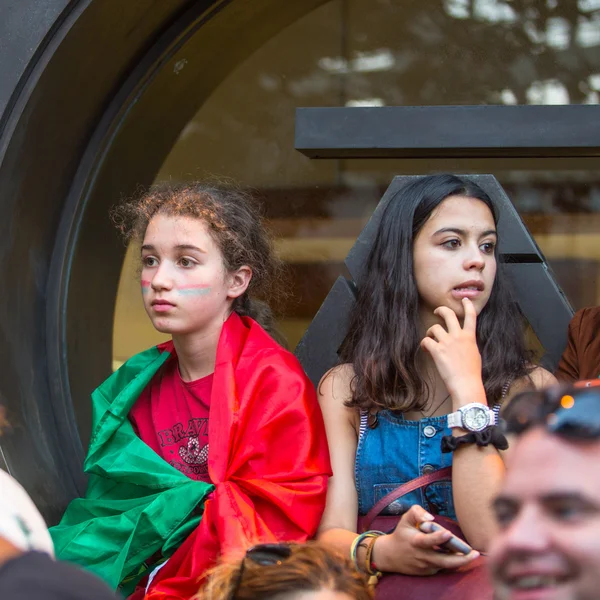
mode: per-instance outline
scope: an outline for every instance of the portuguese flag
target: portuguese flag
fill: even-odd
[[[51,529],[57,557],[87,568],[127,595],[154,567],[150,560],[157,554],[169,559],[153,578],[146,599],[188,599],[197,592],[205,571],[213,565],[219,555],[241,554],[250,544],[267,541],[304,541],[314,535],[325,505],[326,485],[331,472],[324,426],[313,387],[295,357],[277,344],[254,320],[233,313],[224,325],[218,345],[210,406],[208,470],[213,485],[190,479],[163,460],[136,435],[126,415],[173,349],[171,341],[132,357],[93,393],[93,434],[84,467],[90,477],[85,497],[72,501],[59,525]]]

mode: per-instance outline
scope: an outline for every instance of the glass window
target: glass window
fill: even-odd
[[[277,248],[290,267],[292,292],[282,311],[281,327],[293,349],[339,274],[345,274],[343,260],[394,175],[448,171],[461,173],[492,172],[503,184],[550,263],[574,307],[600,303],[599,263],[600,259],[600,194],[599,159],[593,159],[311,160],[294,150],[294,117],[296,107],[473,104],[543,104],[598,103],[600,87],[600,1],[538,3],[494,0],[446,0],[433,3],[416,0],[335,0],[326,3],[281,32],[253,54],[225,79],[185,128],[164,163],[156,180],[188,180],[210,175],[227,176],[257,190],[264,201],[270,225],[277,238]],[[114,364],[163,338],[152,329],[144,313],[135,276],[135,261],[129,252],[122,274],[115,319]]]

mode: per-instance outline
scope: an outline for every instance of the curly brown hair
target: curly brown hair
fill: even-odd
[[[282,341],[276,330],[272,313],[268,305],[263,300],[277,298],[283,293],[277,284],[283,278],[283,264],[275,255],[272,239],[263,222],[261,208],[249,192],[229,182],[198,182],[175,184],[159,184],[152,187],[139,198],[124,202],[111,210],[112,220],[127,242],[141,242],[152,218],[158,214],[189,217],[202,220],[207,224],[210,233],[221,251],[225,268],[231,273],[245,265],[252,269],[252,277],[247,291],[233,302],[232,309],[239,314],[252,317],[277,339]]]
[[[325,590],[346,594],[354,600],[370,600],[374,598],[373,590],[368,586],[364,576],[356,570],[350,560],[336,551],[316,542],[310,542],[306,544],[290,544],[291,556],[278,564],[268,565],[258,564],[247,558],[233,562],[226,562],[216,567],[208,573],[206,583],[194,600],[227,600],[233,596],[236,600],[256,600],[281,599],[299,592],[305,592]],[[243,574],[240,581],[240,572],[244,561]]]

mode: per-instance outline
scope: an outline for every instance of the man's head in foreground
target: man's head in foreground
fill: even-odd
[[[490,550],[489,562],[498,600],[590,600],[600,598],[600,387],[565,391],[529,392],[514,398],[504,414],[510,431],[517,434],[517,441],[512,443],[503,488],[493,504],[500,530]]]

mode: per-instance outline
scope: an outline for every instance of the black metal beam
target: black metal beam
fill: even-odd
[[[308,376],[316,387],[324,373],[339,362],[338,352],[348,332],[350,314],[355,302],[356,292],[354,284],[343,276],[339,276],[295,350],[295,354],[302,364]]]
[[[514,106],[488,105],[482,106],[360,107],[342,108],[297,108],[296,113],[295,148],[310,158],[404,158],[475,157],[479,158],[512,157],[600,157],[600,106],[590,105],[546,106]]]
[[[542,366],[554,371],[566,346],[568,326],[573,315],[573,311],[564,293],[556,281],[549,267],[546,263],[529,264],[525,263],[511,263],[506,265],[506,271],[512,282],[515,297],[519,306],[544,349],[545,353]]]

